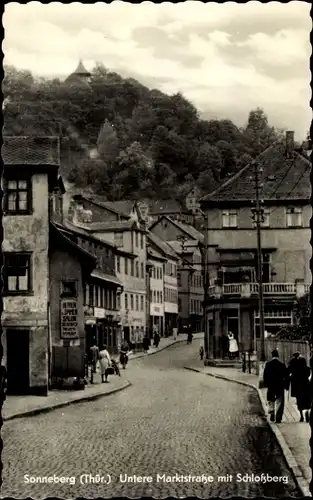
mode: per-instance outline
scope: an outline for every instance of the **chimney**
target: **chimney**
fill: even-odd
[[[286,134],[286,155],[287,159],[293,157],[294,149],[294,131],[287,131]]]

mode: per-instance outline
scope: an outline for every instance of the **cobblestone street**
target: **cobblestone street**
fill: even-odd
[[[157,498],[195,496],[207,498],[213,496],[300,496],[280,451],[261,412],[261,407],[254,390],[245,387],[184,370],[183,366],[194,361],[201,342],[196,340],[191,346],[178,344],[152,356],[131,361],[123,375],[134,384],[124,391],[95,401],[70,406],[37,416],[6,422],[2,429],[4,448],[2,455],[3,475],[2,497],[31,497],[35,499],[48,497],[73,498],[81,496],[87,498],[122,496],[134,497],[153,496]],[[214,476],[214,481],[210,483],[157,482],[157,475],[173,476],[178,475],[197,475]],[[24,474],[32,476],[64,476],[76,478],[75,484],[25,484]],[[288,476],[288,484],[280,483],[237,482],[236,473],[277,476]],[[82,485],[79,479],[82,474],[111,476],[112,482],[107,485],[103,483]],[[152,476],[154,482],[137,484],[120,482],[119,475]],[[231,482],[219,482],[216,477],[228,474],[234,475]]]

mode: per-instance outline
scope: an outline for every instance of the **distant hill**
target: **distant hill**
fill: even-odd
[[[196,184],[203,193],[208,193],[212,187],[237,171],[278,137],[281,133],[268,124],[267,117],[261,109],[250,111],[246,127],[239,129],[229,120],[204,120],[193,105],[182,94],[167,95],[158,90],[148,88],[132,78],[124,78],[98,64],[92,71],[87,85],[70,84],[58,79],[35,79],[29,71],[17,71],[13,66],[5,67],[5,77],[2,85],[4,94],[7,99],[4,111],[4,134],[23,135],[61,135],[61,149],[62,171],[65,178],[79,186],[90,186],[97,193],[105,194],[110,200],[149,198],[154,199],[181,198]]]

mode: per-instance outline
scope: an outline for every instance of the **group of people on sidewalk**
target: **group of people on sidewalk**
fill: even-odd
[[[267,397],[270,419],[272,422],[281,423],[285,405],[285,392],[291,388],[291,397],[296,398],[297,407],[300,414],[300,422],[309,422],[313,391],[312,390],[312,384],[310,379],[311,375],[311,369],[313,366],[313,356],[311,359],[311,368],[307,364],[306,359],[298,352],[294,353],[292,358],[287,366],[279,360],[279,354],[277,349],[272,350],[272,359],[265,364],[263,377],[264,385],[267,389]]]
[[[112,359],[109,353],[107,346],[103,345],[101,351],[94,340],[94,343],[90,349],[89,355],[90,373],[90,383],[92,384],[94,379],[94,375],[97,371],[98,365],[102,384],[103,382],[108,383],[108,375],[116,373],[116,374],[120,374],[116,361]],[[129,346],[127,342],[123,341],[120,351],[120,362],[124,369],[125,368],[128,360],[129,350]]]

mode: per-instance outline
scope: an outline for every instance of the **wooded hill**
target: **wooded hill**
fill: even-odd
[[[126,79],[98,64],[92,71],[88,85],[73,86],[56,79],[34,78],[30,71],[20,71],[11,66],[5,67],[5,77],[2,84],[4,99],[4,135],[61,135],[62,176],[78,186],[90,186],[95,192],[107,196],[109,200],[149,198],[155,199],[181,198],[196,184],[203,193],[208,193],[222,180],[237,171],[279,137],[282,132],[271,127],[263,110],[258,108],[250,112],[245,128],[239,128],[230,120],[203,120],[195,107],[182,94],[167,95],[155,89],[149,89],[133,79]]]

